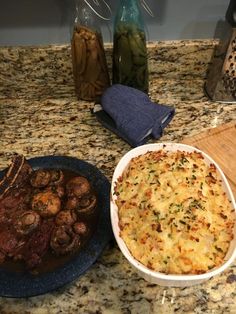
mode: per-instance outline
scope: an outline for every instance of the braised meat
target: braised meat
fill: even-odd
[[[32,171],[32,169],[26,161],[25,157],[21,155],[15,155],[12,160],[12,162],[7,171],[4,177],[0,182],[0,200],[12,187],[16,187],[22,185],[28,180],[29,176]]]
[[[26,243],[22,249],[22,250],[18,251],[18,256],[15,258],[22,259],[25,261],[27,266],[31,269],[36,267],[37,265],[41,263],[42,259],[42,258],[46,253],[49,247],[52,232],[54,227],[54,223],[52,219],[47,219],[49,220],[43,220],[42,222]]]
[[[20,242],[17,237],[13,230],[6,228],[0,231],[0,243],[1,253],[3,257],[1,258],[4,260],[6,256],[12,255],[18,246]]]
[[[57,256],[71,253],[79,250],[84,239],[89,233],[90,229],[86,220],[86,215],[91,216],[96,207],[97,199],[87,178],[75,175],[71,178],[66,179],[64,172],[60,169],[41,169],[33,170],[26,160],[23,156],[17,155],[13,157],[12,163],[6,171],[4,176],[0,183],[0,264],[8,259],[24,261],[28,269],[34,269],[42,262],[45,255],[48,251]]]
[[[26,239],[24,235],[18,233],[14,226],[19,227],[19,222],[15,224],[15,222],[21,214],[29,208],[30,204],[30,198],[31,190],[27,182],[32,171],[32,169],[26,161],[24,157],[18,155],[13,157],[12,163],[8,169],[5,175],[0,183],[0,249],[1,261],[3,262],[6,257],[13,256],[18,249],[25,245]]]

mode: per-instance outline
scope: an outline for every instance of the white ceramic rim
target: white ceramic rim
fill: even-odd
[[[236,205],[235,201],[234,196],[227,180],[223,172],[217,163],[207,154],[200,150],[195,147],[188,145],[180,143],[175,143],[163,142],[165,143],[146,144],[135,148],[126,153],[120,160],[117,165],[113,174],[111,188],[111,196],[110,209],[112,229],[118,245],[120,249],[129,262],[140,271],[151,277],[168,281],[192,281],[205,280],[210,278],[224,271],[228,267],[230,266],[236,257],[236,244],[232,250],[234,251],[228,259],[228,252],[226,255],[226,261],[221,266],[210,271],[206,273],[197,275],[182,275],[166,274],[150,270],[142,264],[136,260],[132,256],[123,240],[119,235],[120,230],[118,224],[118,209],[115,203],[116,196],[114,195],[114,191],[115,183],[117,179],[123,172],[132,158],[143,154],[149,151],[154,151],[162,149],[166,149],[168,151],[173,151],[180,150],[190,152],[195,151],[200,152],[203,156],[205,161],[209,164],[211,163],[214,164],[221,177],[223,186],[224,187],[228,197],[231,202],[232,206],[236,214]],[[236,224],[234,227],[234,239],[230,242],[235,241],[236,233]]]

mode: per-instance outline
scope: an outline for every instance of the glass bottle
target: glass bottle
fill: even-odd
[[[96,14],[87,3],[87,1],[81,0],[76,1],[76,7],[77,15],[75,21],[71,43],[71,48],[73,71],[76,94],[79,99],[90,101],[98,101],[103,92],[110,84],[110,82],[103,43],[102,35],[98,23]]]
[[[146,40],[144,28],[144,22],[143,22],[139,0],[120,0],[120,5],[117,12],[114,23],[113,52],[113,59],[112,78],[113,84],[118,83],[136,88],[144,92],[148,92],[148,70],[147,55]]]

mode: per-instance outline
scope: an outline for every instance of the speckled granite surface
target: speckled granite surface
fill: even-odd
[[[68,155],[87,160],[98,167],[110,180],[115,166],[122,155],[129,150],[130,146],[115,135],[102,127],[90,113],[93,103],[78,101],[75,95],[71,69],[70,48],[66,46],[52,46],[48,47],[0,47],[0,170],[7,165],[12,152],[22,153],[27,157],[42,155]],[[14,299],[0,298],[0,313],[125,313],[236,313],[236,263],[221,275],[195,287],[183,288],[167,288],[147,283],[137,275],[122,256],[115,243],[111,243],[91,269],[76,281],[52,293],[25,299]],[[209,101],[204,95],[203,86],[213,49],[217,42],[211,41],[178,41],[174,42],[149,43],[150,96],[153,101],[173,105],[176,109],[175,117],[165,131],[161,140],[179,142],[183,137],[195,134],[205,129],[236,119],[236,104],[220,104]],[[107,60],[111,69],[111,46],[106,46]]]

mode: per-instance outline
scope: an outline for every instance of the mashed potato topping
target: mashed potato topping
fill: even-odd
[[[132,159],[127,168],[117,182],[115,187],[116,203],[118,208],[120,235],[126,244],[133,257],[152,270],[168,274],[197,274],[204,273],[215,267],[220,266],[223,262],[233,236],[233,228],[235,220],[235,213],[221,185],[221,181],[213,164],[207,166],[201,153],[197,152],[168,152],[163,149],[158,151],[151,151]]]

